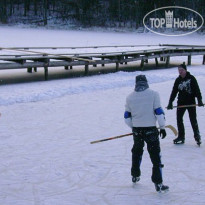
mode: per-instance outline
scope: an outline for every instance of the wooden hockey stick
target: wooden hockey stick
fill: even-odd
[[[189,105],[183,105],[177,106],[173,106],[173,108],[181,108],[192,107],[196,107],[200,105],[197,104],[193,104]],[[204,103],[203,105],[205,105]]]
[[[175,136],[179,135],[178,134],[178,132],[175,127],[171,125],[168,125],[164,127],[171,129]]]
[[[173,108],[181,108],[192,107],[196,107],[200,105],[197,104],[193,104],[189,105],[183,105],[177,106],[173,106]],[[205,107],[205,104],[203,104],[204,105]],[[201,107],[202,107],[202,106],[201,105]],[[167,107],[166,108],[167,110]]]
[[[92,144],[106,141],[120,138],[132,135],[134,133],[130,133],[126,134],[113,137],[103,139],[90,142]]]
[[[129,133],[127,134],[121,135],[109,138],[107,138],[103,139],[90,142],[92,144],[93,144],[106,141],[120,138],[128,136],[133,135],[133,133]],[[171,125],[168,125],[164,127],[171,129],[176,137],[178,133],[176,129]]]

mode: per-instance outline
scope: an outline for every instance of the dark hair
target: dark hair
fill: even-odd
[[[180,67],[186,70],[187,70],[187,68],[185,64],[185,63],[184,61],[182,65],[181,63],[178,67]]]

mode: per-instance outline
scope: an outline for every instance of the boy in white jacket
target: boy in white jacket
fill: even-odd
[[[155,185],[156,191],[160,192],[163,191],[167,191],[170,187],[163,185],[162,173],[162,169],[163,165],[161,162],[160,150],[159,133],[163,140],[166,136],[165,125],[165,118],[164,113],[161,107],[159,94],[157,92],[150,89],[145,75],[136,75],[136,81],[135,90],[128,96],[126,100],[125,111],[124,116],[126,124],[132,128],[133,134],[134,144],[132,150],[132,165],[131,170],[132,180],[134,183],[140,180],[141,171],[140,168],[143,152],[143,148],[146,141],[147,145],[147,149],[149,153],[153,166],[152,171],[152,181]],[[158,132],[156,125],[156,121],[158,121],[160,132]]]

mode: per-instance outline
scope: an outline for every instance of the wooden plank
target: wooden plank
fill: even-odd
[[[37,58],[32,60],[35,62],[42,62],[48,64],[50,60],[48,56],[46,58],[44,55],[44,58]]]
[[[26,59],[19,59],[18,58],[11,60],[6,60],[8,61],[12,61],[20,64],[24,64],[26,61]]]
[[[107,45],[103,46],[83,46],[69,47],[65,46],[64,48],[64,46],[58,47],[9,47],[9,49],[22,49],[27,50],[31,49],[30,50],[34,49],[38,50],[43,49],[56,49],[54,50],[59,49],[77,49],[92,48],[113,48],[128,47],[145,47],[160,46],[159,44],[153,45],[141,44],[143,45],[119,45],[105,46]]]
[[[159,44],[159,46],[166,46],[179,47],[204,47],[205,49],[205,45],[191,45],[177,44]]]
[[[88,62],[92,62],[92,60],[91,60],[80,58],[66,56],[55,54],[51,54],[43,52],[29,51],[28,49],[27,51],[19,49],[14,49],[14,48],[12,49],[0,47],[2,50],[10,50],[20,52],[25,52],[39,54],[46,55],[55,56],[53,57],[57,56],[61,58],[64,58],[74,60],[79,60]]]

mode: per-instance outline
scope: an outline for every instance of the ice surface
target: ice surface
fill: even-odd
[[[140,73],[146,74],[151,88],[159,92],[163,108],[167,106],[169,97],[174,81],[178,74],[176,68],[162,70],[139,72],[119,72],[110,74],[53,81],[5,85],[0,85],[0,111],[2,115],[0,119],[0,204],[5,205],[119,205],[156,205],[161,204],[174,205],[178,204],[189,205],[203,205],[205,201],[205,163],[204,159],[205,153],[204,143],[199,149],[194,140],[193,135],[187,112],[184,121],[186,128],[186,143],[182,145],[174,145],[171,141],[175,138],[171,131],[167,130],[168,137],[161,141],[162,155],[162,160],[165,165],[163,171],[164,183],[170,186],[170,191],[165,194],[157,194],[151,179],[151,163],[147,151],[145,150],[142,163],[142,173],[141,180],[133,187],[130,174],[132,140],[131,136],[119,139],[91,145],[90,141],[114,136],[129,133],[130,129],[124,124],[123,118],[125,98],[134,88],[135,76]],[[63,31],[32,29],[24,29],[5,27],[0,27],[0,43],[2,47],[27,46],[77,46],[131,44],[183,43],[198,44],[205,42],[203,36],[192,35],[185,37],[165,37],[147,34]],[[205,66],[201,64],[202,58],[195,57],[197,65],[189,66],[188,70],[197,77],[204,100],[205,86]],[[197,108],[198,120],[203,144],[205,132],[204,124],[205,114],[205,108]],[[166,111],[167,124],[171,124],[176,127],[176,110]]]

